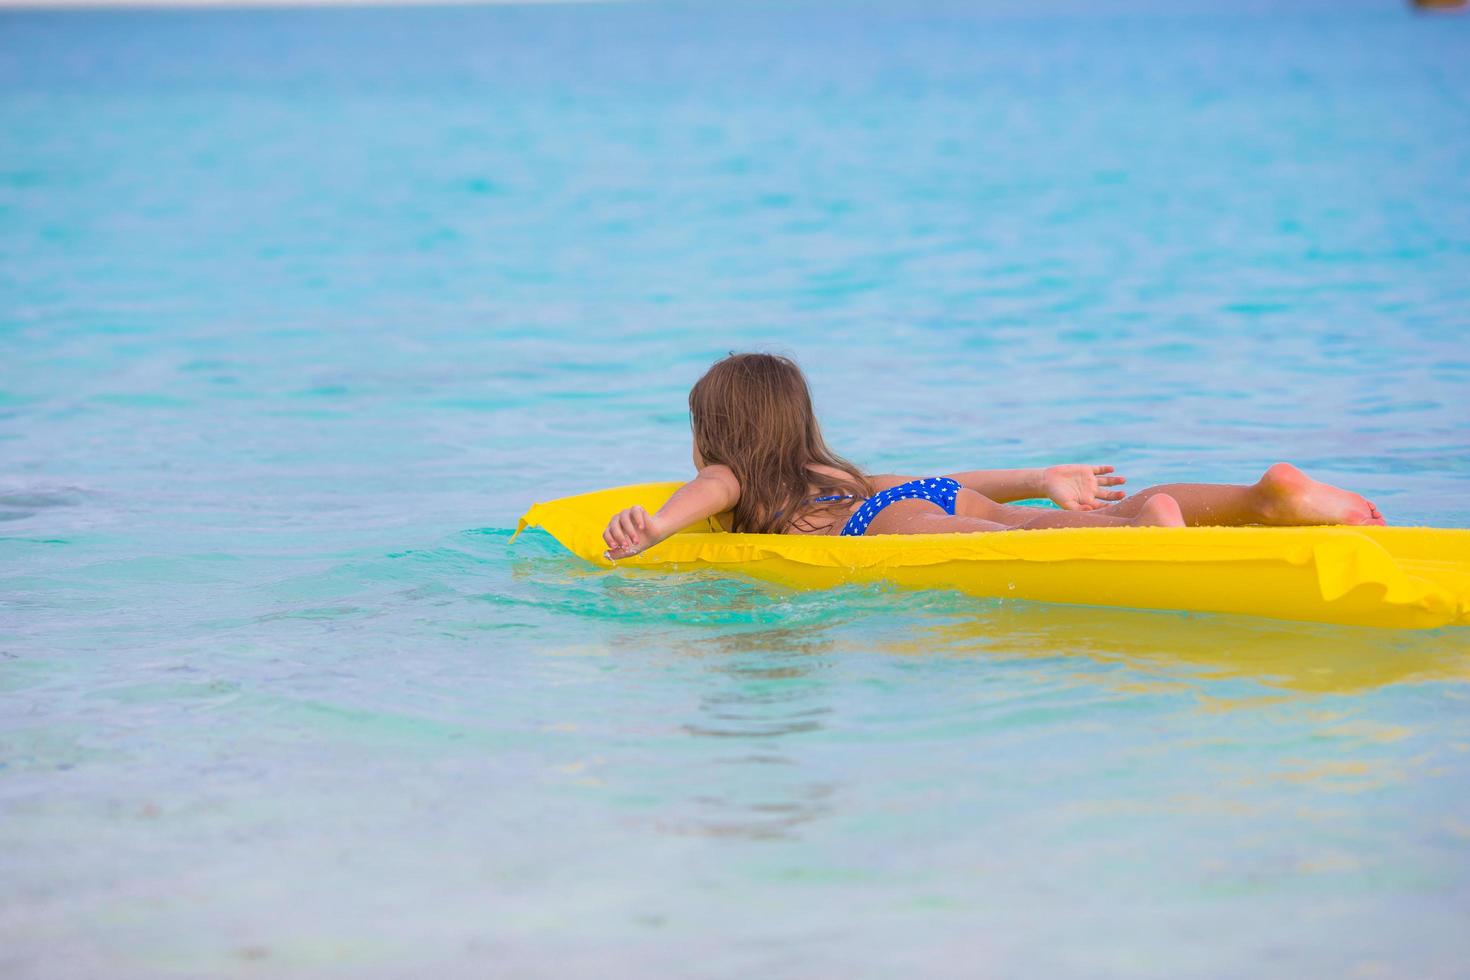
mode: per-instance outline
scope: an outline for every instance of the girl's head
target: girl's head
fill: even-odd
[[[794,361],[774,354],[733,354],[715,363],[692,388],[689,397],[696,466],[722,464],[730,467],[741,484],[741,498],[734,511],[734,531],[779,532],[788,524],[826,510],[844,509],[840,503],[824,507],[810,503],[810,496],[841,494],[870,495],[871,487],[858,469],[828,450],[813,412],[808,384]],[[838,471],[843,476],[812,469],[816,466]]]

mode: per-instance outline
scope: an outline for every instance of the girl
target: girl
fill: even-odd
[[[683,486],[653,516],[636,506],[613,515],[604,534],[610,560],[633,556],[689,525],[715,515],[725,529],[740,532],[837,535],[937,533],[1096,526],[1384,524],[1375,505],[1355,494],[1311,479],[1292,465],[1278,462],[1253,485],[1175,484],[1149,488],[1126,500],[1123,491],[1106,489],[1126,482],[1108,466],[1069,464],[1029,470],[970,471],[941,477],[868,475],[827,449],[812,410],[809,388],[799,368],[788,358],[766,354],[733,354],[712,366],[689,393],[696,478]],[[1008,501],[1048,497],[1063,510],[1007,506]]]

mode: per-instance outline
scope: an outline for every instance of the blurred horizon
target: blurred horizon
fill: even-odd
[[[230,9],[275,8],[426,7],[635,5],[729,8],[713,0],[0,0],[0,11],[116,9],[213,8]],[[1219,5],[1202,0],[1121,0],[1104,9],[1076,0],[1044,0],[1038,3],[1021,0],[918,0],[908,6],[916,16],[935,9],[952,8],[971,12],[1035,14],[1084,12],[1101,17],[1144,11],[1220,15]],[[1277,8],[1284,16],[1308,13],[1331,13],[1360,8],[1399,8],[1416,13],[1414,0],[1301,0],[1295,3],[1283,3],[1278,0],[1244,0],[1227,11],[1232,15],[1250,15]],[[754,10],[803,5],[803,0],[787,5],[759,0],[737,6]],[[881,7],[879,0],[851,0],[851,8]],[[1432,5],[1440,12],[1455,12],[1451,7]]]
[[[233,9],[273,8],[386,7],[485,6],[524,6],[571,5],[648,2],[648,0],[0,0],[0,11],[86,10],[99,9],[127,9],[148,10],[170,8],[210,8]]]

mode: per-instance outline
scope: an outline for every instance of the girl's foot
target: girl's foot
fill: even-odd
[[[1315,525],[1332,524],[1355,525],[1385,525],[1386,521],[1374,505],[1360,495],[1311,479],[1296,467],[1286,463],[1278,463],[1269,468],[1253,488],[1259,497],[1261,514],[1272,524],[1289,525]]]
[[[1156,493],[1146,500],[1136,517],[1129,523],[1133,526],[1182,527],[1185,523],[1180,507],[1175,498],[1165,493]]]

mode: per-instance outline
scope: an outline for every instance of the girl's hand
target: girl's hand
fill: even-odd
[[[738,481],[728,467],[718,464],[704,467],[694,479],[676,490],[656,513],[650,516],[643,507],[635,506],[624,509],[612,517],[603,536],[609,548],[604,557],[614,561],[641,553],[684,528],[732,509],[739,502],[740,490]]]
[[[654,519],[640,506],[633,506],[620,511],[612,517],[603,535],[604,541],[609,545],[605,556],[611,561],[636,555],[662,540],[665,535],[660,532]]]
[[[1126,482],[1124,477],[1111,475],[1114,471],[1113,466],[1095,466],[1084,464],[1063,464],[1043,469],[1043,484],[1047,496],[1062,509],[1084,511],[1098,510],[1113,501],[1121,500],[1126,496],[1123,491],[1104,490],[1099,488],[1121,485]]]

